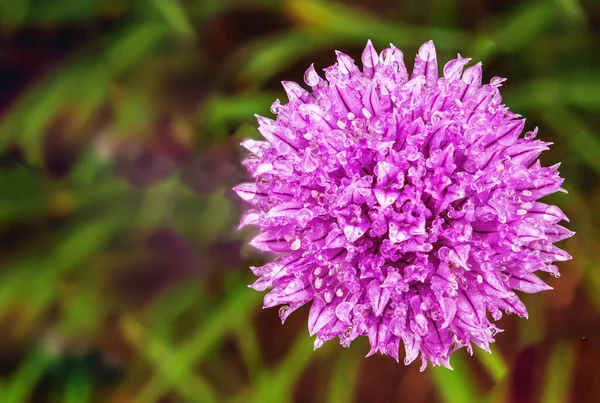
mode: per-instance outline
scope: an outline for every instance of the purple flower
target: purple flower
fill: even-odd
[[[472,343],[489,352],[489,345],[500,330],[489,320],[499,321],[503,312],[527,317],[527,310],[514,291],[533,293],[550,289],[535,273],[542,270],[558,277],[558,268],[551,262],[568,260],[572,256],[552,244],[574,234],[556,223],[568,219],[559,208],[537,200],[562,189],[557,165],[543,168],[537,158],[551,144],[535,139],[537,129],[521,137],[525,121],[502,104],[499,89],[504,79],[495,77],[483,87],[481,63],[464,69],[470,59],[459,56],[445,65],[439,78],[434,44],[430,41],[420,47],[411,76],[404,65],[402,51],[392,46],[378,55],[369,41],[362,55],[362,72],[350,57],[337,51],[337,63],[325,69],[325,81],[311,65],[304,78],[310,92],[293,82],[282,82],[290,103],[273,105],[276,121],[258,116],[259,130],[267,141],[246,140],[241,144],[251,152],[243,163],[256,181],[235,186],[236,193],[254,206],[241,220],[241,226],[256,225],[261,232],[249,243],[261,251],[281,255],[263,267],[251,267],[259,278],[251,287],[259,291],[271,289],[264,299],[264,308],[282,305],[279,312],[282,321],[299,307],[311,301],[308,323],[310,335],[316,335],[315,349],[336,336],[345,347],[362,334],[370,339],[371,355],[378,352],[397,358],[401,340],[405,348],[407,366],[420,354],[425,368],[428,362],[450,368],[449,356],[464,345],[472,354]]]

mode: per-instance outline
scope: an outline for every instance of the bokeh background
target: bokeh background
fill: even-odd
[[[128,403],[180,402],[600,402],[600,216],[596,214],[600,201],[600,4],[590,0],[521,1],[517,0],[354,0],[335,2],[312,0],[52,0],[0,0],[0,402]],[[369,37],[380,50],[391,41],[404,51],[408,64],[422,42],[433,38],[442,64],[459,53],[484,62],[484,78],[509,77],[503,89],[505,103],[528,118],[527,131],[539,125],[541,138],[556,143],[541,159],[546,166],[559,161],[569,194],[548,198],[565,210],[577,235],[562,245],[575,259],[561,264],[562,278],[548,280],[555,291],[522,296],[530,310],[530,319],[503,317],[493,354],[459,352],[452,357],[453,371],[437,368],[418,372],[419,363],[406,367],[386,357],[363,358],[369,348],[363,340],[346,350],[332,341],[314,353],[306,327],[307,309],[299,310],[282,327],[275,309],[261,311],[262,295],[245,287],[254,280],[247,266],[260,264],[264,258],[244,245],[250,234],[235,230],[243,206],[231,195],[230,186],[244,179],[239,142],[244,137],[257,137],[253,113],[269,115],[271,102],[284,96],[280,80],[302,81],[303,72],[313,61],[319,70],[335,62],[334,48],[358,58]]]

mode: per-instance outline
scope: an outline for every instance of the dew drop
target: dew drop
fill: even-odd
[[[295,251],[299,249],[300,249],[301,243],[300,239],[297,238],[291,243],[290,248],[291,250]]]
[[[314,65],[311,65],[309,69],[307,69],[304,75],[304,80],[306,84],[312,87],[316,86],[319,82],[319,77],[317,73],[314,68]]]
[[[276,115],[280,113],[282,109],[282,107],[281,103],[279,99],[276,99],[271,106],[270,110],[271,112],[272,113]]]

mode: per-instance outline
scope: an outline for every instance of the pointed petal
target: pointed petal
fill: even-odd
[[[282,288],[273,289],[272,291],[265,295],[264,300],[263,307],[268,308],[283,304],[293,304],[307,301],[313,296],[310,289],[310,285],[300,278],[294,278],[285,288],[281,289]]]
[[[282,85],[287,95],[290,102],[294,102],[299,100],[304,101],[309,97],[309,93],[304,89],[297,83],[292,81],[282,81]]]
[[[544,203],[538,202],[534,202],[533,207],[527,211],[525,218],[530,219],[539,220],[553,224],[555,224],[562,220],[569,221],[568,217],[564,214],[560,208],[554,205],[549,205]]]
[[[263,125],[258,127],[258,129],[265,139],[270,143],[283,155],[293,154],[298,152],[298,148],[289,138],[286,134],[286,131],[290,131],[290,129],[284,128],[279,126],[271,125],[267,126]]]
[[[283,253],[291,251],[288,241],[292,238],[294,233],[292,228],[289,226],[281,228],[277,227],[270,228],[260,234],[249,242],[250,245],[262,251],[276,253]]]
[[[551,290],[552,288],[545,283],[534,274],[531,273],[527,274],[518,275],[513,274],[509,279],[508,282],[510,286],[514,289],[528,293],[537,293],[542,291]]]
[[[261,214],[258,210],[254,210],[252,209],[247,211],[246,211],[242,217],[239,224],[238,229],[241,229],[249,225],[258,225]]]
[[[325,83],[325,80],[324,80],[319,76],[314,67],[314,64],[311,64],[311,65],[306,71],[304,75],[304,80],[306,84],[313,88],[317,87],[321,84]]]
[[[379,57],[375,49],[372,44],[371,40],[368,40],[367,44],[362,54],[363,74],[367,77],[372,78],[375,69],[379,63]]]
[[[471,59],[469,58],[463,58],[459,53],[456,59],[451,60],[444,66],[443,73],[445,78],[450,79],[456,80],[460,78],[462,74],[464,67]]]
[[[335,51],[337,58],[337,64],[339,69],[342,74],[349,74],[358,70],[357,66],[355,64],[353,59],[349,56],[339,51]]]
[[[426,80],[426,88],[432,88],[437,85],[438,74],[438,70],[436,52],[433,42],[430,40],[421,46],[418,52],[411,78],[415,78],[419,76],[424,76]]]
[[[406,355],[404,360],[404,364],[407,365],[411,364],[417,357],[419,353],[420,349],[420,338],[412,333],[406,333],[402,338],[404,344],[405,350]]]
[[[243,183],[238,185],[233,188],[234,192],[236,192],[239,197],[246,201],[267,201],[267,194],[259,191],[255,183]]]
[[[385,308],[390,299],[391,294],[389,288],[382,288],[377,280],[373,280],[369,285],[367,289],[367,294],[372,307],[373,313],[378,317],[382,315]]]
[[[309,313],[308,322],[308,327],[310,336],[314,335],[320,331],[330,322],[335,318],[335,307],[331,305],[326,305],[319,301],[314,301],[312,305]]]

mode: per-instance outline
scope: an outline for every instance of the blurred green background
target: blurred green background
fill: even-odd
[[[280,0],[0,0],[0,402],[137,403],[162,402],[599,402],[600,396],[600,220],[596,212],[600,202],[600,69],[600,5],[597,1],[359,0],[340,1]],[[335,62],[334,48],[358,58],[369,37],[380,50],[390,42],[401,48],[409,65],[420,44],[433,38],[442,64],[458,53],[484,62],[484,78],[509,77],[503,89],[505,103],[528,118],[527,130],[540,126],[540,138],[556,143],[542,158],[546,166],[559,161],[569,194],[550,198],[572,218],[569,227],[579,234],[562,245],[575,259],[560,265],[562,278],[549,280],[555,291],[523,297],[530,310],[530,320],[503,317],[492,356],[478,351],[471,358],[463,350],[451,358],[455,371],[437,368],[418,373],[419,363],[406,367],[386,357],[363,358],[368,349],[364,340],[345,350],[332,341],[314,353],[306,327],[307,309],[298,311],[282,327],[275,310],[260,311],[262,295],[245,287],[254,280],[247,266],[261,264],[261,256],[243,245],[249,234],[235,230],[243,206],[231,195],[230,186],[242,180],[240,139],[257,135],[253,113],[267,114],[274,99],[284,97],[280,80],[302,80],[303,72],[313,61],[319,70]]]

